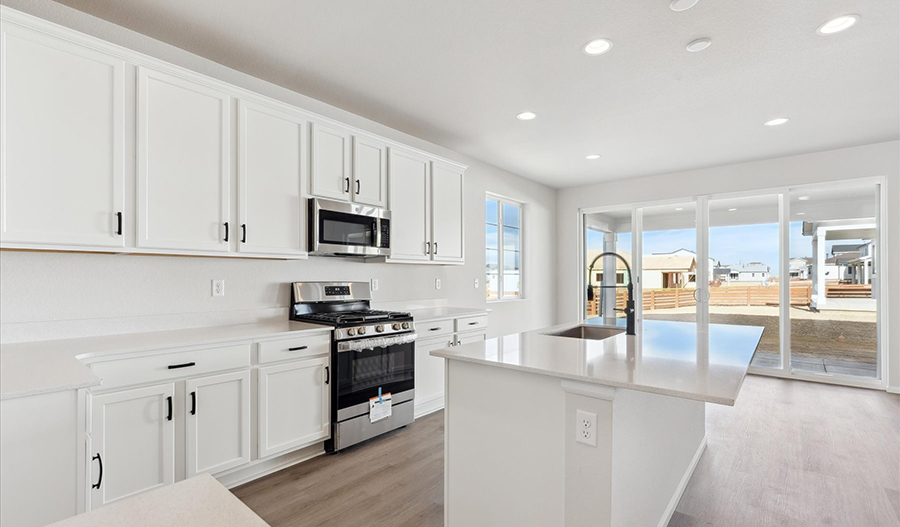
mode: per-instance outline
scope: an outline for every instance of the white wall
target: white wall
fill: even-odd
[[[900,140],[882,143],[704,169],[589,185],[559,191],[557,203],[557,304],[559,322],[579,319],[579,296],[584,292],[579,280],[580,264],[577,258],[581,238],[578,229],[579,208],[583,208],[682,198],[709,193],[726,193],[876,176],[886,176],[888,251],[889,266],[881,276],[887,283],[888,309],[884,321],[889,330],[888,386],[900,394],[900,241]]]
[[[484,194],[488,190],[526,203],[525,240],[527,245],[526,300],[490,304],[490,335],[547,326],[555,323],[555,246],[556,191],[497,168],[242,73],[49,0],[0,0],[4,5],[346,123],[468,165],[466,176],[466,265],[455,267],[367,263],[329,258],[311,258],[307,261],[258,260],[0,251],[0,342],[7,342],[120,332],[145,331],[191,326],[239,323],[289,306],[289,281],[346,279],[357,280],[379,279],[381,290],[374,295],[380,301],[420,300],[462,307],[485,307]],[[210,297],[210,280],[225,279],[226,297]],[[442,278],[442,290],[434,291],[434,278]],[[474,288],[474,279],[479,279],[479,289]]]

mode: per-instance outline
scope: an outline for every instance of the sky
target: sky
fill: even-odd
[[[761,262],[770,267],[772,276],[778,276],[778,223],[769,224],[711,227],[709,237],[710,257],[724,265],[733,265],[741,263]],[[696,229],[677,229],[679,230],[649,231],[643,234],[643,254],[668,253],[682,248],[696,252]],[[790,227],[790,257],[812,257],[812,237],[802,235],[802,222],[791,222]],[[602,232],[588,230],[588,249],[602,249]],[[617,246],[627,252],[632,253],[632,233],[618,233]],[[829,256],[833,243],[844,244],[861,243],[861,240],[842,240],[835,242],[827,242],[826,251]]]

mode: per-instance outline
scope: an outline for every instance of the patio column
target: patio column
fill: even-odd
[[[812,246],[814,262],[813,269],[813,288],[811,304],[813,308],[820,309],[825,306],[826,300],[825,273],[825,262],[826,258],[825,251],[825,230],[821,230],[817,229],[812,241]]]

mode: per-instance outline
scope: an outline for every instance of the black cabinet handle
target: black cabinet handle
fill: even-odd
[[[191,397],[191,408],[190,412],[191,416],[196,414],[196,391],[192,391],[190,395]]]
[[[99,463],[99,475],[97,483],[90,486],[94,489],[98,489],[101,487],[103,476],[103,464],[102,459],[99,452],[92,457],[92,461],[97,460]]]
[[[191,362],[179,364],[171,365],[170,364],[167,368],[171,370],[173,369],[177,369],[195,366],[197,364],[193,361]]]
[[[347,193],[351,192],[350,191],[350,185],[351,185],[349,176],[344,179],[346,184],[344,192]]]
[[[359,195],[360,193],[360,180],[357,179],[356,182],[356,194]]]
[[[426,242],[426,253],[424,254],[431,254],[431,242]]]
[[[172,396],[169,396],[166,398],[167,402],[167,407],[168,407],[166,420],[171,421],[173,416]]]
[[[330,383],[330,374],[329,367],[327,366],[325,366],[325,370],[326,376],[325,383],[326,385]]]
[[[228,222],[224,222],[225,233],[224,237],[224,241],[229,241],[229,224]]]
[[[478,322],[471,322],[467,324],[471,326],[475,325],[477,325],[480,323]]]
[[[441,329],[440,327],[436,327],[434,328],[430,328],[429,331],[437,331]]]
[[[292,351],[291,352],[304,350],[308,348],[309,347],[305,345],[303,346],[288,348],[288,351]]]
[[[242,236],[241,241],[242,243],[246,243],[247,235],[247,229],[246,224],[242,224],[241,226],[242,230]]]
[[[117,217],[117,235],[121,236],[123,233],[123,214],[122,212],[118,212],[116,213]]]
[[[437,255],[438,253],[438,242],[434,242],[434,254]]]

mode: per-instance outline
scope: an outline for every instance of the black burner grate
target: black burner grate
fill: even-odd
[[[373,310],[362,310],[358,311],[340,312],[311,313],[299,315],[295,318],[299,320],[304,320],[322,323],[341,324],[355,324],[391,320],[410,317],[410,313]]]

